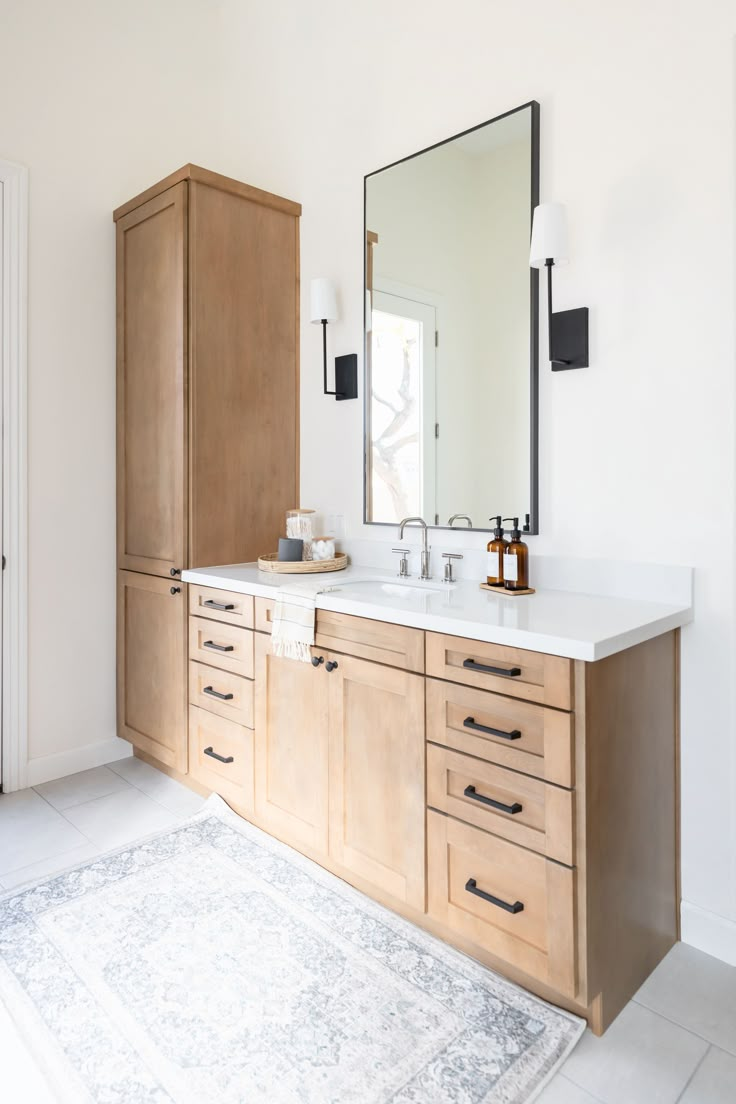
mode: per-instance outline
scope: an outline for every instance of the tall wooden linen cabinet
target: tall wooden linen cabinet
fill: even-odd
[[[287,509],[298,503],[298,337],[300,205],[189,164],[117,209],[117,398],[118,734],[143,752],[181,773],[187,772],[187,588],[179,576],[184,568],[249,561],[274,548]]]

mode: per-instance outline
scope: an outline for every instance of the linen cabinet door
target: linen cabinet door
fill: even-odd
[[[328,680],[324,663],[316,666],[270,655],[270,637],[255,633],[255,821],[266,831],[296,848],[323,855],[327,854],[328,832]],[[324,655],[318,649],[312,648],[313,655]]]
[[[171,593],[171,580],[120,570],[118,577],[117,635],[118,639],[118,682],[117,691],[118,735],[162,763],[186,774],[188,761],[187,717],[186,586],[182,585],[175,594]]]
[[[337,863],[388,896],[424,912],[425,908],[425,786],[424,681],[422,676],[347,656],[331,654],[325,657],[330,696],[330,856]]]
[[[187,347],[187,183],[180,183],[131,211],[117,222],[117,377],[118,567],[163,576],[187,567],[186,501],[187,437],[186,401]]]

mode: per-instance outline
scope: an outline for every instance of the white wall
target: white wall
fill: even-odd
[[[362,174],[533,98],[541,101],[542,198],[566,201],[571,215],[573,264],[557,273],[557,306],[591,306],[591,369],[541,376],[541,537],[532,540],[532,573],[535,552],[693,564],[697,567],[695,624],[682,634],[682,855],[686,937],[728,953],[736,960],[736,776],[734,726],[734,375],[733,4],[725,0],[623,0],[615,6],[568,0],[510,5],[500,0],[377,0],[359,10],[338,0],[289,0],[260,6],[229,0],[225,5],[229,82],[223,98],[227,136],[223,167],[302,201],[302,276],[331,275],[342,290],[343,320],[331,327],[331,354],[361,350]],[[321,396],[320,333],[310,325],[305,297],[302,343],[302,502],[346,515],[350,534],[385,538],[384,529],[363,529],[361,495],[362,403],[338,404]]]
[[[362,527],[362,403],[337,403],[321,395],[321,334],[308,323],[308,277],[332,275],[342,290],[343,321],[331,327],[331,354],[360,350],[362,318],[362,178],[365,173],[534,97],[542,104],[542,196],[569,203],[574,263],[557,275],[557,305],[592,307],[591,369],[572,373],[541,372],[541,533],[535,551],[696,565],[696,622],[683,633],[682,734],[684,935],[736,960],[736,768],[734,729],[734,428],[733,4],[728,0],[623,0],[614,6],[571,0],[510,5],[499,0],[377,0],[359,10],[338,0],[283,0],[270,4],[229,0],[130,0],[125,4],[0,0],[0,156],[28,164],[31,171],[30,339],[31,751],[38,758],[106,739],[114,732],[114,329],[112,207],[181,163],[192,159],[303,202],[302,454],[304,503],[346,515],[351,535],[384,538],[385,530]]]
[[[84,0],[1,1],[0,17],[0,155],[30,167],[29,340],[29,726],[30,780],[35,781],[115,757],[130,746],[115,743],[115,330],[113,208],[187,161],[217,162],[213,76],[218,73],[216,16],[207,0],[127,0],[123,6]]]

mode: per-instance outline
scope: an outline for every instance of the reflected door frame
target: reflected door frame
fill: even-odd
[[[421,401],[422,411],[421,424],[422,498],[420,513],[429,525],[438,524],[437,503],[437,374],[438,349],[436,339],[438,328],[438,314],[441,297],[432,292],[388,279],[375,277],[372,298],[372,308],[383,312],[414,319],[422,324],[422,388]],[[372,449],[372,434],[369,445]],[[425,339],[429,333],[430,340]]]

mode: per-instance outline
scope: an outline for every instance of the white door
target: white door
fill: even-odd
[[[371,521],[397,523],[404,517],[420,515],[433,525],[436,512],[436,346],[436,308],[430,304],[376,289],[372,296],[371,363],[369,419],[372,502]]]

